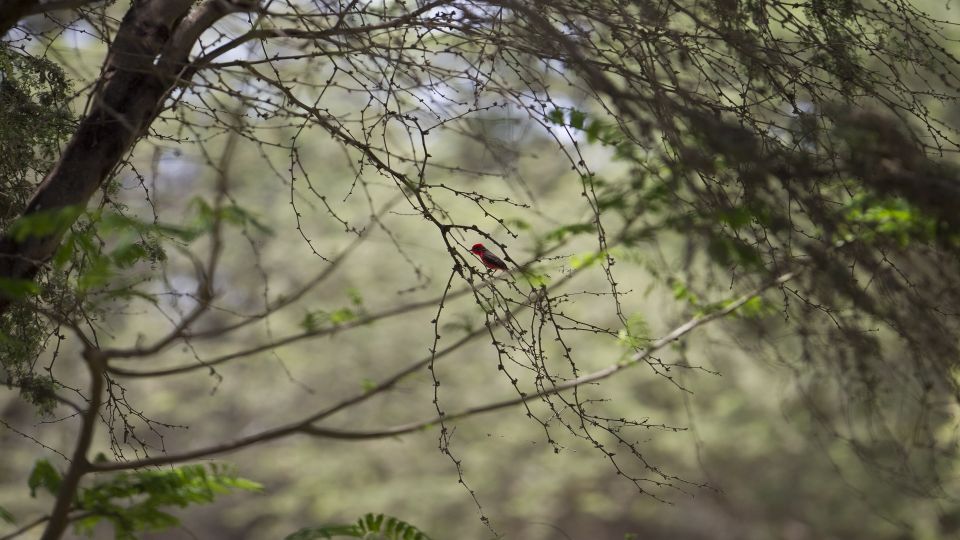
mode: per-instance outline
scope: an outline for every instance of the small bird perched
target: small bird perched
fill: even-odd
[[[483,244],[477,243],[470,248],[470,252],[477,256],[487,269],[507,271],[508,269],[506,263],[487,249]]]

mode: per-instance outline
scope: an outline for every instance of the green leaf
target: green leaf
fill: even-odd
[[[605,128],[605,124],[598,120],[593,120],[587,127],[585,131],[587,136],[588,143],[593,143],[599,141],[602,133]]]
[[[53,267],[57,270],[62,270],[70,260],[75,250],[75,246],[76,242],[74,234],[68,234],[56,251],[52,260]]]
[[[617,160],[635,161],[637,148],[635,144],[629,141],[624,140],[614,144],[614,158]]]
[[[319,330],[323,324],[330,320],[330,314],[321,310],[306,313],[299,326],[308,332],[313,332]]]
[[[28,478],[28,486],[30,490],[31,497],[35,498],[38,488],[43,488],[56,497],[62,480],[60,473],[45,458],[37,461]]]
[[[737,309],[737,314],[747,318],[758,318],[763,315],[766,307],[765,303],[760,296],[756,296],[751,298]]]
[[[592,223],[579,223],[575,224],[570,224],[559,227],[549,232],[545,235],[544,239],[548,241],[562,241],[569,236],[587,233],[591,233],[596,231],[596,226]]]
[[[466,314],[457,314],[452,316],[453,320],[444,322],[441,326],[442,333],[459,332],[471,332],[475,326],[475,322],[472,317]]]
[[[569,116],[569,125],[574,128],[579,130],[583,129],[585,122],[587,116],[585,112],[575,109],[571,109]]]
[[[320,330],[325,324],[340,325],[355,320],[359,317],[358,313],[352,309],[345,307],[334,310],[330,313],[321,310],[308,312],[298,325],[307,332],[314,332]]]
[[[777,313],[775,306],[766,301],[761,296],[754,296],[741,305],[733,311],[733,315],[741,318],[756,319],[760,319]],[[696,312],[696,316],[705,316],[727,308],[737,299],[729,299],[727,300],[715,302],[701,306]]]
[[[330,539],[338,537],[367,538],[383,538],[389,540],[430,540],[430,537],[411,524],[390,516],[368,513],[359,519],[353,524],[338,524],[304,528],[287,536],[284,540],[307,540]]]
[[[526,282],[533,288],[537,289],[550,283],[551,279],[549,275],[543,273],[537,272],[532,269],[525,269],[522,274]]]
[[[339,536],[356,537],[362,537],[362,533],[358,532],[353,525],[335,525],[331,526],[304,528],[285,537],[285,540],[308,540],[331,539]]]
[[[128,233],[132,232],[141,235],[160,235],[177,239],[186,242],[190,242],[198,237],[197,231],[187,227],[169,224],[148,222],[117,213],[105,213],[98,216],[94,214],[92,218],[97,224],[99,230],[106,233],[113,232]]]
[[[612,209],[622,210],[628,208],[628,200],[622,193],[612,192],[598,197],[597,202],[597,208],[601,211]]]
[[[263,223],[250,211],[237,205],[229,205],[221,208],[221,214],[222,218],[225,222],[237,225],[247,225],[252,227],[262,234],[269,235],[273,234],[272,229]]]
[[[737,230],[749,224],[753,217],[752,213],[747,209],[743,207],[736,207],[719,211],[716,218],[721,222],[727,224],[735,230]]]
[[[640,348],[647,344],[650,340],[651,333],[648,323],[641,313],[635,313],[628,318],[625,327],[618,332],[618,340],[623,347],[633,350]]]
[[[564,114],[562,110],[558,108],[554,108],[545,118],[548,121],[557,125],[564,125]]]
[[[339,308],[330,314],[329,320],[332,324],[336,325],[345,323],[354,320],[358,317],[354,311],[348,308]]]
[[[763,260],[760,251],[754,247],[741,241],[735,241],[733,244],[733,252],[735,261],[742,266],[755,269],[763,267]]]
[[[759,251],[755,248],[738,239],[718,235],[711,238],[708,244],[707,249],[709,255],[716,262],[721,265],[737,264],[749,268],[758,268],[763,266],[762,258]]]
[[[147,257],[148,253],[144,246],[140,242],[136,243],[123,245],[114,250],[110,256],[116,266],[120,268],[128,268]]]
[[[359,290],[355,287],[351,287],[346,290],[347,295],[350,299],[351,303],[355,306],[360,307],[363,305],[363,298]]]
[[[0,505],[0,520],[9,524],[15,524],[15,519],[12,513],[10,513],[7,509]]]
[[[699,298],[689,290],[686,284],[678,280],[672,280],[671,285],[675,299],[687,301],[691,305],[696,307],[699,303]]]
[[[572,269],[578,269],[594,265],[599,261],[602,260],[603,254],[600,252],[589,252],[575,255],[570,258],[570,265]]]
[[[755,296],[739,307],[734,313],[736,316],[749,319],[759,319],[777,314],[778,312],[776,305],[766,300],[760,296]]]
[[[208,232],[213,229],[213,225],[215,221],[213,208],[203,199],[199,197],[195,197],[190,201],[189,206],[193,208],[195,215],[191,223],[191,228],[199,232]]]
[[[74,531],[79,535],[92,536],[95,528],[104,518],[99,515],[89,515],[79,519],[74,522]]]
[[[896,197],[878,197],[874,195],[859,194],[854,196],[845,207],[843,217],[845,223],[841,230],[847,241],[857,240],[871,242],[881,239],[892,240],[905,247],[912,241],[929,242],[937,237],[937,220],[927,215],[904,200]]]
[[[509,218],[504,220],[504,223],[508,226],[513,227],[519,230],[528,230],[532,227],[528,222],[522,219],[518,218]]]
[[[0,293],[5,296],[18,299],[39,294],[40,290],[39,285],[32,280],[24,279],[0,277]]]
[[[259,491],[263,488],[258,483],[237,477],[232,468],[212,463],[207,467],[196,465],[180,467],[170,470],[148,470],[119,473],[78,492],[76,506],[89,515],[76,523],[77,533],[91,535],[96,525],[105,519],[114,526],[116,539],[133,539],[137,533],[145,531],[158,531],[179,525],[179,519],[166,510],[170,507],[184,507],[212,502],[216,496],[234,490]]]
[[[40,414],[45,416],[52,413],[56,405],[55,392],[56,384],[50,374],[42,375],[38,373],[28,373],[20,376],[18,382],[21,397],[38,408]],[[17,355],[17,348],[16,340],[0,333],[0,340],[6,353]]]
[[[9,226],[8,232],[17,242],[21,242],[31,237],[43,237],[67,230],[83,213],[83,207],[77,206],[69,206],[63,208],[41,211],[21,217]]]
[[[105,285],[109,282],[113,274],[110,264],[110,260],[106,257],[98,256],[89,261],[84,270],[78,279],[78,287],[81,291],[85,291]]]

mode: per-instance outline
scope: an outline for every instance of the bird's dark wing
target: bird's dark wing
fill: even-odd
[[[482,261],[484,262],[486,266],[490,268],[494,268],[502,270],[507,270],[508,268],[506,264],[498,257],[487,251],[485,251],[481,256]]]

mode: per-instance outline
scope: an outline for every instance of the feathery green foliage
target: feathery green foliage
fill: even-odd
[[[165,529],[179,524],[179,519],[167,510],[211,503],[218,496],[237,490],[257,492],[263,489],[258,483],[239,477],[231,467],[218,464],[192,465],[160,470],[144,470],[117,473],[96,482],[92,486],[81,488],[74,507],[82,517],[75,521],[75,529],[80,534],[92,537],[101,521],[112,524],[116,540],[135,540],[137,533]],[[34,498],[40,488],[55,496],[62,480],[60,473],[46,460],[38,460],[27,482]]]
[[[341,537],[361,538],[372,540],[430,540],[430,537],[411,524],[390,516],[368,513],[352,524],[332,525],[305,528],[287,536],[284,540],[310,540],[331,539]]]

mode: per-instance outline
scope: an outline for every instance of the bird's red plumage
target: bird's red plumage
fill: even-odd
[[[487,249],[483,244],[477,243],[471,247],[470,252],[477,255],[480,260],[487,268],[497,270],[508,270],[506,263]]]

